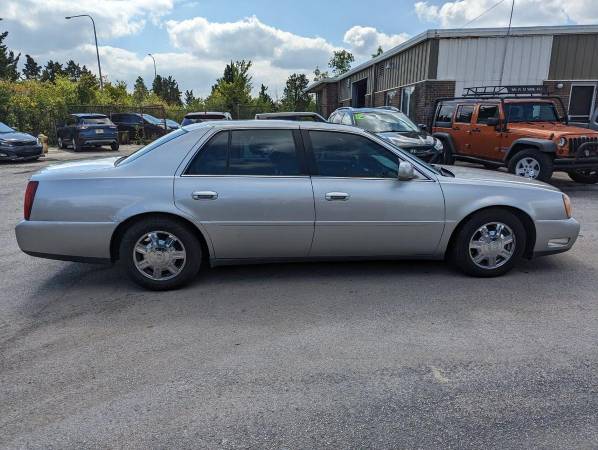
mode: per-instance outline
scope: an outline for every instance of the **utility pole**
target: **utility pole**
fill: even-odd
[[[94,37],[95,41],[96,53],[97,58],[99,75],[100,89],[103,89],[103,82],[101,68],[99,52],[97,39],[97,35],[96,31],[95,22],[92,16],[87,14],[82,15],[66,16],[65,19],[69,20],[73,18],[83,17],[87,17],[90,18],[93,26]]]
[[[149,56],[152,58],[154,67],[154,81],[157,78],[156,63],[154,56],[150,53],[148,53],[148,57]]]
[[[513,16],[515,0],[512,0],[512,4],[510,14],[509,22],[506,35],[505,38],[505,43],[502,61],[502,64],[500,77],[499,86],[502,86],[503,81],[506,58],[508,43],[508,39],[510,35],[511,29],[512,20]]]

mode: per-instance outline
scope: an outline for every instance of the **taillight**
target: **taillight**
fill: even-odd
[[[32,208],[36,192],[39,182],[37,181],[29,181],[26,189],[24,201],[24,219],[29,221],[30,217]]]

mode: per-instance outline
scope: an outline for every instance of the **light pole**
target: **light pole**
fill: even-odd
[[[148,53],[148,57],[149,56],[152,58],[154,67],[154,80],[156,79],[157,75],[156,66],[156,62],[154,56],[150,53]]]
[[[99,53],[97,40],[97,36],[95,24],[94,20],[92,16],[87,14],[81,14],[83,15],[66,16],[65,19],[69,20],[73,18],[82,17],[87,17],[91,19],[93,27],[95,43],[97,60],[98,64],[99,76],[100,85],[100,89],[103,89],[103,84],[101,68]]]

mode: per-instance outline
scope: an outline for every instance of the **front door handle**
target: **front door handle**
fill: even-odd
[[[325,194],[325,196],[326,200],[331,201],[344,201],[348,200],[350,196],[348,193],[340,192],[330,192]]]
[[[218,193],[213,191],[197,191],[192,193],[192,198],[195,200],[213,200],[218,198]]]

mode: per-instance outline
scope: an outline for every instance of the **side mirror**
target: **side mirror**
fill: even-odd
[[[422,123],[423,124],[418,124],[418,128],[423,131],[426,131],[427,129],[427,125]]]
[[[486,124],[489,126],[498,126],[499,124],[499,119],[495,117],[490,117],[489,119],[488,117]]]
[[[401,181],[408,181],[414,178],[415,178],[415,173],[413,165],[409,162],[405,161],[401,161],[399,165],[398,170],[398,179]]]

